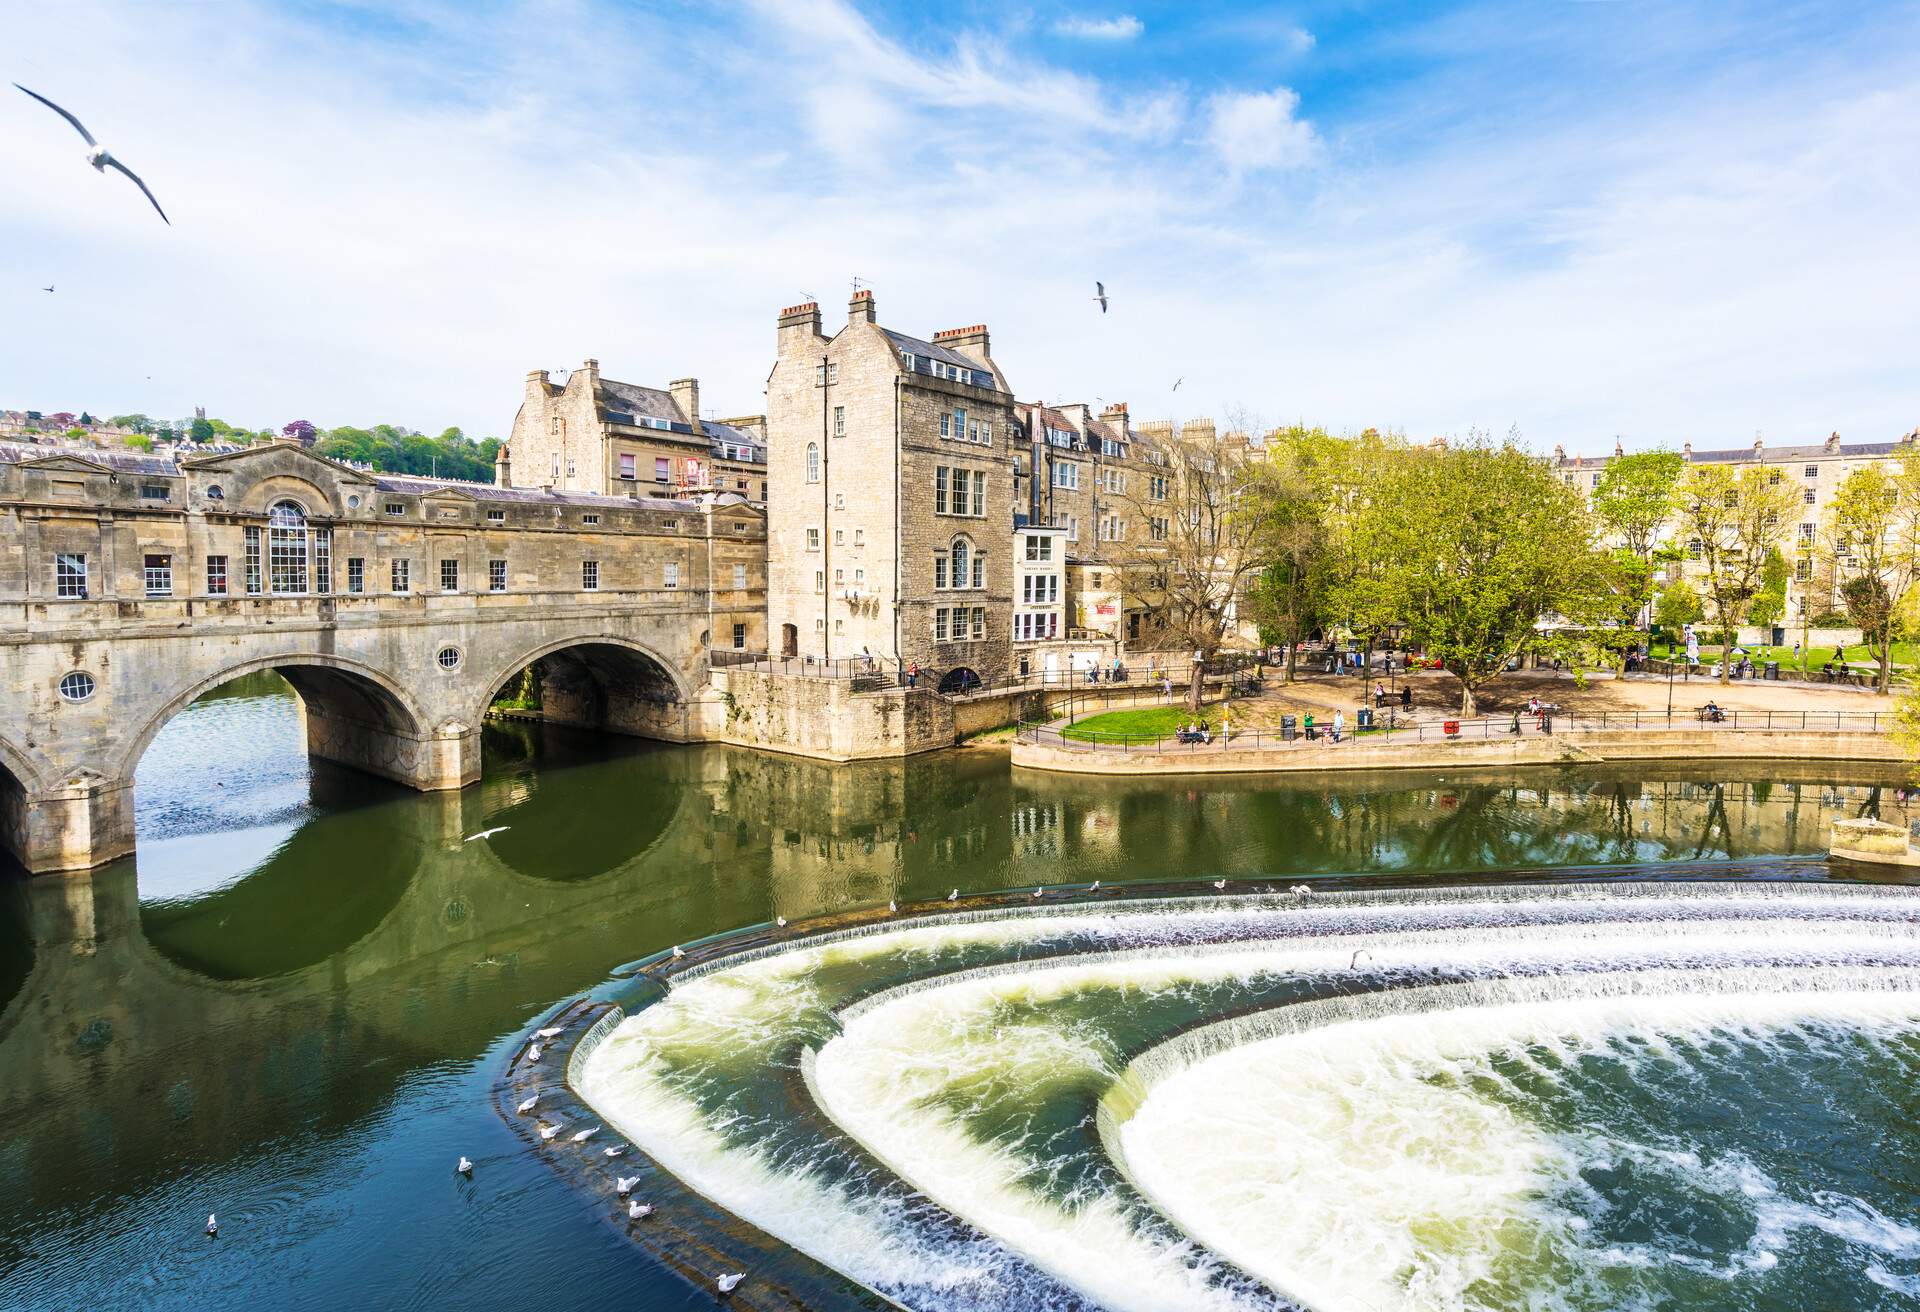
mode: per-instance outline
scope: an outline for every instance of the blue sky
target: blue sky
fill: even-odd
[[[3,0],[5,75],[66,104],[149,180],[176,224],[164,228],[125,181],[88,170],[66,125],[16,92],[0,105],[0,167],[11,181],[0,214],[0,404],[180,415],[197,403],[238,423],[389,422],[505,433],[526,371],[597,357],[607,375],[651,384],[695,374],[716,414],[759,412],[778,308],[814,294],[836,326],[855,275],[874,287],[885,323],[917,334],[982,321],[1024,399],[1129,401],[1134,414],[1399,428],[1415,436],[1516,427],[1536,449],[1607,450],[1614,444],[1891,439],[1919,424],[1920,5],[1751,3],[864,5],[835,0],[692,3],[31,3]],[[1114,297],[1104,318],[1090,300],[1096,277]]]

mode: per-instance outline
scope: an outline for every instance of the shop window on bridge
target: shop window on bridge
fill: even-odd
[[[55,557],[55,591],[57,597],[67,599],[84,599],[88,597],[87,576],[87,558],[85,553],[58,553]]]
[[[270,508],[268,519],[268,574],[270,591],[276,594],[303,594],[309,591],[310,543],[306,517],[301,507],[290,501],[279,501]]]
[[[171,597],[173,590],[171,554],[145,554],[143,565],[144,595],[150,599]]]
[[[218,596],[226,595],[228,591],[228,556],[222,555],[209,555],[206,562],[207,580],[207,591],[209,595]]]
[[[365,589],[365,565],[364,558],[358,557],[350,557],[347,562],[347,592],[355,594],[363,593]]]
[[[250,595],[260,594],[262,590],[262,544],[261,529],[257,526],[247,526],[244,530],[244,557],[245,571],[244,584],[246,593]]]

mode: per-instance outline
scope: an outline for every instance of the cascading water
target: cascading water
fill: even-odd
[[[1920,1307],[1920,1140],[1909,1092],[1920,1072],[1920,902],[1907,892],[1821,885],[1619,884],[1078,903],[915,919],[873,930],[810,937],[683,972],[663,999],[626,1018],[582,1063],[578,1091],[636,1144],[720,1206],[908,1307],[1454,1309]]]

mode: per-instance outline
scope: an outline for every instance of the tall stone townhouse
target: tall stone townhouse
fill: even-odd
[[[776,354],[767,389],[768,470],[775,493],[769,504],[769,630],[783,654],[835,661],[870,655],[915,664],[952,683],[1000,677],[1009,669],[1009,628],[1012,615],[1013,394],[992,355],[985,325],[941,331],[928,340],[881,326],[872,292],[861,290],[851,300],[845,327],[827,337],[816,302],[789,307],[777,317]]]
[[[704,491],[730,491],[764,506],[768,491],[765,420],[759,416],[721,421],[702,418],[698,379],[678,379],[661,389],[602,378],[597,360],[589,359],[556,385],[544,369],[527,374],[524,397],[496,467],[497,484],[608,496],[672,496]]]
[[[1842,609],[1834,576],[1818,568],[1816,560],[1823,534],[1826,513],[1833,495],[1853,471],[1875,464],[1907,461],[1920,441],[1920,429],[1891,442],[1844,443],[1836,432],[1823,442],[1770,447],[1758,438],[1750,447],[1698,450],[1689,441],[1680,451],[1688,465],[1722,465],[1765,470],[1769,478],[1799,488],[1802,514],[1783,535],[1779,549],[1793,565],[1782,626],[1796,626],[1819,615]],[[1612,456],[1570,456],[1556,445],[1551,464],[1566,484],[1579,489],[1590,503],[1609,463],[1627,453],[1618,442]],[[1698,546],[1673,540],[1679,526],[1670,525],[1663,539],[1688,550],[1678,572],[1682,579],[1696,580],[1702,571]]]

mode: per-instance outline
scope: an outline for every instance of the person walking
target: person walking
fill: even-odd
[[[1333,717],[1332,730],[1332,741],[1336,743],[1341,741],[1344,728],[1344,711],[1336,710]]]
[[[910,689],[916,687],[919,674],[919,667],[917,661],[909,664],[907,671],[907,687]]]

